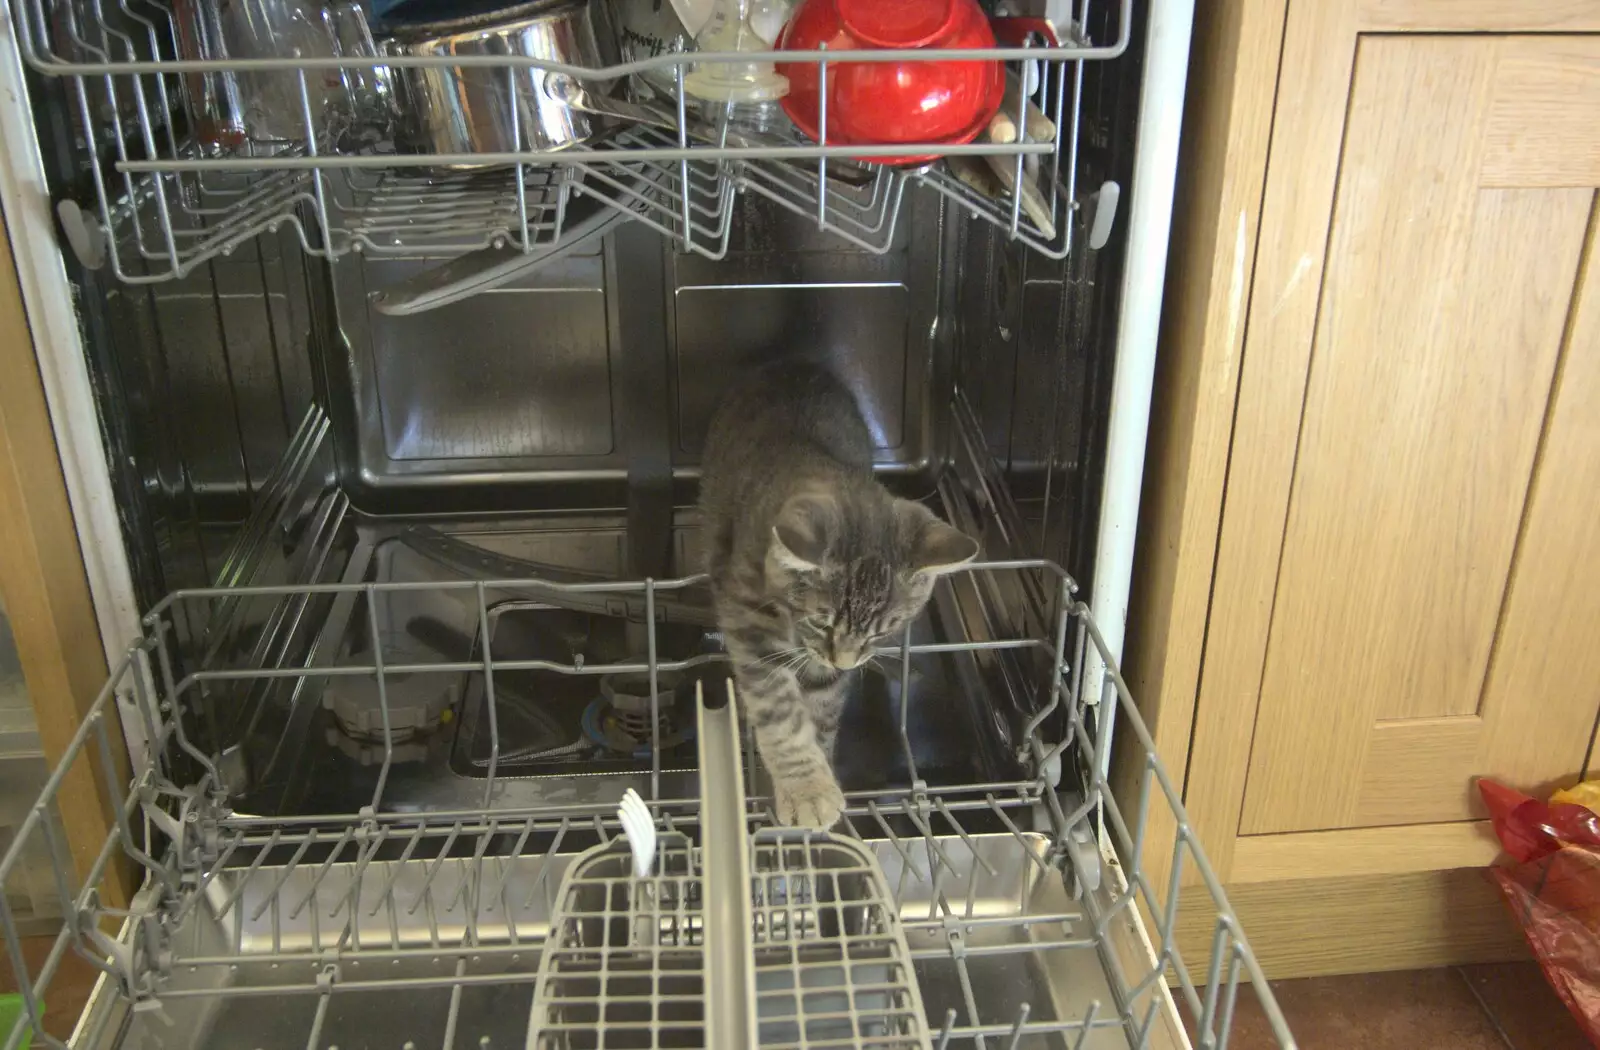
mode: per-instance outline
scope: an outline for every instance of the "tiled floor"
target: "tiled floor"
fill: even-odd
[[[45,1027],[48,1034],[64,1041],[70,1036],[77,1019],[92,991],[99,971],[76,954],[70,954],[64,958],[53,979],[45,1001]],[[31,975],[37,975],[54,944],[54,937],[22,937],[23,957]],[[9,960],[9,952],[0,952],[0,993],[17,991],[17,981]],[[0,1032],[1,1044],[10,1032]]]
[[[1302,1050],[1595,1050],[1532,962],[1431,970],[1343,976],[1275,982],[1272,989]],[[1265,1050],[1277,1046],[1252,995],[1242,989],[1230,1050]]]

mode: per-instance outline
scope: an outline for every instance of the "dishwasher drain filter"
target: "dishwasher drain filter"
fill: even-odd
[[[895,1050],[927,1050],[930,1040],[909,951],[885,877],[873,855],[855,841],[818,833],[760,833],[751,842],[750,863],[755,980],[760,1047],[782,1049],[817,1045]],[[630,852],[622,839],[589,851],[567,868],[540,961],[530,1022],[528,1050],[579,1050],[602,1047],[705,1047],[706,954],[719,946],[706,944],[699,850],[680,835],[667,834],[648,879],[632,879]]]

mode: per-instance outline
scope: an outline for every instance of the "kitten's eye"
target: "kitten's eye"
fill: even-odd
[[[813,615],[799,620],[800,627],[808,633],[820,637],[830,637],[833,629],[833,624],[822,615]]]

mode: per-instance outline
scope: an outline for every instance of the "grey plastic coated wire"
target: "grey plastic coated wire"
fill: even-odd
[[[1006,1046],[1013,1040],[1050,1037],[1081,1046],[1090,1032],[1121,1028],[1133,1046],[1147,1039],[1158,1016],[1162,972],[1177,974],[1175,989],[1208,1034],[1219,1039],[1230,1029],[1239,981],[1247,976],[1282,1047],[1294,1045],[1220,883],[1191,831],[1179,796],[1112,660],[1124,744],[1144,753],[1142,788],[1130,811],[1110,791],[1094,751],[1101,743],[1059,679],[1050,690],[1068,719],[1068,743],[1093,774],[1092,795],[1044,832],[1020,829],[1054,794],[1042,779],[849,794],[846,813],[881,833],[887,856],[900,858],[900,887],[930,892],[927,911],[900,912],[909,929],[949,931],[948,944],[918,947],[915,959],[954,967],[963,1005],[933,1034],[935,1045]],[[522,924],[513,905],[555,893],[551,874],[569,829],[593,828],[605,839],[617,834],[616,816],[607,805],[582,803],[444,812],[386,812],[380,796],[367,811],[277,819],[212,809],[211,773],[185,793],[169,777],[168,751],[179,746],[180,683],[163,675],[153,710],[152,761],[121,808],[132,816],[181,797],[197,816],[209,853],[132,854],[175,915],[192,914],[201,888],[239,931],[251,916],[314,915],[323,932],[303,948],[274,940],[248,954],[207,954],[174,944],[179,965],[221,975],[242,964],[272,961],[310,965],[336,943],[360,957],[427,967],[423,976],[300,980],[275,986],[172,987],[137,957],[110,966],[136,997],[156,990],[173,1002],[264,995],[316,995],[319,1015],[330,1016],[332,996],[379,990],[451,989],[448,1021],[465,1024],[458,1011],[462,989],[529,978],[482,972],[475,960],[503,959],[541,941],[543,933]],[[102,731],[117,688],[153,650],[159,660],[173,642],[170,621],[188,604],[202,609],[222,599],[303,599],[318,594],[378,595],[429,587],[481,603],[497,582],[536,583],[552,591],[659,594],[697,584],[691,579],[557,584],[544,581],[479,581],[190,589],[175,593],[151,611],[148,636],[129,652],[97,699],[0,865],[0,889],[11,877],[75,766],[105,747]],[[1022,850],[1039,878],[1052,878],[1065,856],[1058,851],[1060,820],[1075,820],[1098,803],[1122,866],[1107,904],[1085,894],[1081,920],[1068,913],[987,915],[973,911],[979,880],[995,876],[971,817],[986,813],[1005,826],[997,835]],[[966,969],[986,958],[1029,960],[1056,951],[1099,957],[1118,996],[1116,1005],[1097,1001],[1078,1017],[1052,1017],[1039,1009],[1000,1016],[977,996]],[[1159,893],[1144,866],[1151,809],[1168,809],[1178,830],[1169,844],[1179,869],[1193,865],[1215,910],[1213,961],[1205,974],[1192,973],[1176,940],[1177,893]],[[95,893],[113,854],[127,853],[125,821],[118,821],[85,885],[65,866],[56,873],[62,885],[78,887],[66,944],[109,915]],[[1104,947],[1111,925],[1130,921],[1137,907],[1154,916],[1155,966],[1132,969]],[[1065,669],[1059,625],[1050,625],[1055,638],[998,638],[982,643],[945,642],[911,647],[921,653],[983,652],[1007,648],[1036,651],[1059,678]],[[1021,559],[972,565],[969,573],[1018,573],[1060,593],[1071,593],[1070,577],[1047,560]],[[394,939],[405,918],[461,913],[470,913],[463,932],[418,945]],[[694,800],[662,798],[650,804],[663,826],[691,831],[701,817]],[[1072,601],[1073,645],[1105,646],[1084,602]],[[1042,931],[1072,922],[1073,936],[992,940],[984,931]],[[287,866],[265,867],[258,852],[245,868],[235,859],[266,848],[289,857]],[[490,655],[461,666],[489,676],[510,665]],[[481,909],[496,902],[501,930],[484,940]],[[409,665],[373,661],[360,663],[362,673],[388,677]],[[10,903],[0,894],[0,930],[16,929]],[[277,668],[303,678],[353,668]],[[218,681],[230,675],[214,667],[182,679]],[[48,990],[50,973],[26,983],[40,996]],[[765,801],[753,799],[750,817],[764,820]],[[914,834],[895,834],[894,817],[904,818]],[[404,844],[398,861],[377,858]],[[537,853],[524,852],[535,834],[542,836]],[[145,936],[134,920],[128,936]],[[1061,746],[1039,738],[1045,752]]]
[[[333,259],[356,250],[383,257],[407,252],[458,253],[510,243],[528,251],[564,239],[570,193],[582,193],[676,240],[684,249],[718,260],[728,251],[735,193],[749,189],[871,252],[890,251],[904,183],[925,184],[1033,250],[1059,260],[1071,251],[1080,87],[1084,62],[1114,59],[1126,50],[1131,33],[1132,0],[1119,0],[1117,39],[1108,45],[739,53],[673,53],[594,69],[517,55],[335,56],[172,60],[139,57],[155,50],[162,26],[120,4],[116,9],[142,27],[148,42],[109,23],[101,0],[59,0],[75,15],[53,22],[47,0],[15,0],[13,25],[21,59],[42,75],[68,79],[81,125],[94,128],[99,112],[114,124],[109,159],[90,151],[94,205],[111,270],[123,283],[142,284],[178,279],[257,236],[288,227],[305,253]],[[331,71],[427,67],[504,69],[508,79],[534,68],[592,83],[663,71],[678,80],[693,63],[745,62],[755,58],[805,64],[968,61],[1031,62],[1045,67],[1043,106],[1057,125],[1054,142],[870,143],[739,146],[691,143],[682,132],[686,99],[677,97],[680,131],[674,138],[629,132],[605,143],[551,152],[524,147],[518,132],[512,150],[493,153],[360,153],[323,148],[321,118],[309,85]],[[294,77],[303,144],[257,156],[208,156],[178,143],[167,119],[177,105],[195,127],[196,103],[188,95],[196,76],[275,73]],[[851,215],[851,204],[828,187],[829,161],[866,154],[884,158],[921,156],[1039,158],[1055,232],[1047,236],[1023,214],[1015,191],[990,200],[942,172],[883,173],[896,189],[882,214]],[[480,206],[464,219],[459,185],[430,185],[427,171],[442,166],[502,166],[518,176],[504,185],[471,189]],[[393,186],[392,196],[410,200],[403,213],[384,215],[383,190],[356,186],[358,172],[416,181]],[[785,176],[796,162],[814,166],[812,182]],[[524,176],[552,173],[538,193]],[[827,94],[821,99],[820,125],[830,127]],[[561,173],[584,173],[581,183]],[[1070,105],[1063,91],[1073,81]]]
[[[42,75],[57,76],[157,73],[248,72],[256,71],[394,68],[462,68],[483,67],[537,68],[585,81],[609,81],[624,77],[680,69],[702,62],[741,64],[753,61],[798,63],[847,62],[875,63],[917,61],[1110,60],[1121,56],[1130,44],[1132,0],[1120,0],[1118,39],[1110,45],[1090,46],[894,49],[776,50],[728,53],[707,51],[677,52],[601,67],[578,66],[525,56],[503,55],[360,56],[238,59],[185,59],[130,61],[72,62],[35,49],[35,35],[47,22],[41,0],[23,0],[18,5],[18,36],[26,60]]]

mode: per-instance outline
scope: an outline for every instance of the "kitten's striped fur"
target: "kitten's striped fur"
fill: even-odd
[[[761,756],[774,781],[777,816],[785,824],[829,828],[840,816],[845,802],[831,765],[847,673],[870,658],[876,646],[896,636],[925,606],[936,578],[976,556],[976,542],[942,522],[919,503],[894,498],[872,475],[872,439],[855,399],[836,377],[818,365],[782,362],[761,368],[731,390],[712,421],[702,468],[701,506],[717,620],[732,658],[738,689]]]

